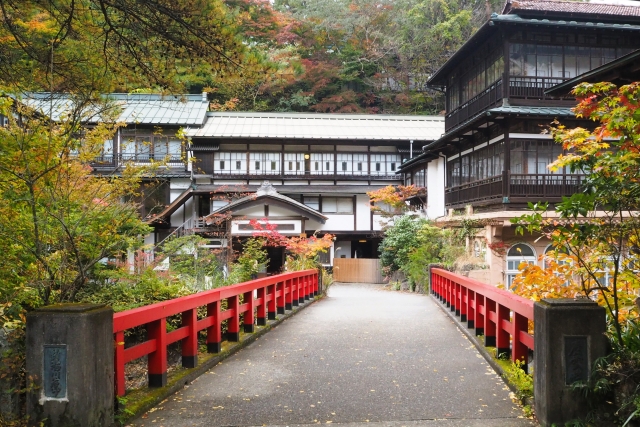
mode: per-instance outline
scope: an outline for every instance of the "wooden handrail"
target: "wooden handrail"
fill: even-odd
[[[277,314],[282,314],[318,294],[318,270],[305,270],[266,277],[129,310],[114,314],[114,323],[113,330],[115,342],[115,388],[117,396],[125,396],[125,364],[141,357],[148,356],[148,379],[150,387],[161,387],[166,385],[167,368],[167,346],[181,340],[183,367],[192,368],[197,366],[198,342],[198,333],[203,330],[207,330],[207,352],[212,353],[220,352],[223,338],[221,327],[223,321],[228,320],[226,340],[231,341],[240,341],[240,315],[244,314],[242,325],[245,333],[254,332],[254,324],[266,325],[268,319],[275,319]],[[125,348],[124,336],[126,330],[142,326],[146,328],[147,340]],[[167,317],[181,315],[181,327],[167,333]],[[198,320],[198,311],[200,307],[206,308],[206,315]],[[223,311],[221,301],[227,301],[227,307]]]
[[[498,355],[507,354],[513,362],[520,361],[524,370],[527,371],[528,354],[534,347],[533,337],[529,332],[529,322],[533,320],[533,312],[534,302],[509,292],[467,277],[463,276],[438,268],[431,268],[431,292],[470,328],[475,328],[475,335],[484,335],[485,346],[496,347]]]

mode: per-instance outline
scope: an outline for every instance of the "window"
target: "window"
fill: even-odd
[[[246,160],[246,153],[241,153],[237,152],[233,153],[227,152],[214,152],[214,161],[213,165],[215,174],[224,174],[239,173],[243,171]],[[232,171],[232,166],[234,168]]]
[[[123,160],[148,161],[152,160],[157,161],[169,160],[173,162],[182,161],[182,141],[176,137],[153,133],[152,129],[146,131],[150,134],[145,134],[140,130],[122,130],[122,136],[121,149]]]
[[[342,171],[347,171],[347,162],[342,162]]]
[[[514,245],[508,250],[507,255],[506,263],[505,278],[507,289],[512,289],[512,284],[515,277],[520,272],[519,267],[522,262],[532,264],[536,264],[536,257],[534,249],[526,243],[519,243]]]
[[[303,153],[285,153],[284,158],[286,166],[284,173],[288,175],[305,175],[304,161],[305,161]]]
[[[280,174],[280,153],[268,152],[250,152],[249,155],[251,168],[250,173],[263,175]]]
[[[563,174],[562,170],[553,171],[548,168],[548,165],[555,161],[562,152],[562,146],[556,143],[552,140],[517,140],[513,139],[510,144],[511,160],[510,168],[512,173],[517,174]]]
[[[353,199],[348,197],[322,197],[322,212],[324,213],[353,214]]]
[[[447,187],[453,187],[476,181],[483,180],[501,175],[504,167],[504,142],[500,141],[459,157],[453,160],[448,161],[447,166]]]
[[[310,208],[317,210],[319,210],[319,197],[317,196],[303,196],[303,203]]]

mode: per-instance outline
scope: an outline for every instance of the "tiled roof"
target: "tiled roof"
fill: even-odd
[[[112,100],[123,109],[118,120],[131,124],[170,125],[184,126],[189,125],[203,125],[208,107],[208,101],[204,95],[168,95],[146,94],[108,94],[107,99]]]
[[[515,106],[503,106],[489,109],[488,112],[494,115],[499,114],[522,115],[533,115],[554,116],[572,117],[574,114],[571,108],[559,107],[537,107]]]
[[[186,134],[191,137],[228,138],[290,138],[314,140],[401,140],[431,141],[440,137],[444,130],[444,118],[437,116],[401,116],[379,115],[315,114],[287,113],[209,112],[205,125],[200,128],[188,130]]]
[[[103,98],[107,103],[99,101],[82,106],[82,122],[93,123],[109,118],[129,124],[145,124],[152,125],[199,126],[203,124],[209,103],[204,95],[170,95],[148,94],[106,94]],[[27,93],[19,98],[21,102],[31,107],[55,121],[63,120],[65,116],[76,109],[77,101],[71,95],[42,93]]]
[[[505,11],[509,9],[509,13],[516,13],[521,10],[531,11],[573,13],[600,15],[629,16],[636,16],[640,17],[640,8],[637,2],[593,1],[584,2],[582,1],[566,1],[544,0],[510,0],[505,7]],[[598,16],[593,16],[596,21]]]

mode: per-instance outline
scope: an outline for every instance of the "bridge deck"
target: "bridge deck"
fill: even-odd
[[[175,427],[192,426],[288,426],[329,423],[354,426],[364,424],[383,426],[521,426],[533,425],[511,401],[507,387],[476,350],[429,296],[382,290],[380,285],[336,284],[329,290],[329,297],[314,304],[288,320],[251,345],[220,364],[131,425]]]

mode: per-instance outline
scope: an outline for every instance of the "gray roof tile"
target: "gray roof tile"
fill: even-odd
[[[324,140],[350,139],[355,140],[407,140],[430,141],[439,138],[444,131],[444,118],[439,116],[406,116],[327,114],[272,113],[232,112],[209,112],[205,125],[200,128],[188,130],[187,135],[194,138],[202,137],[217,138],[280,138]]]

